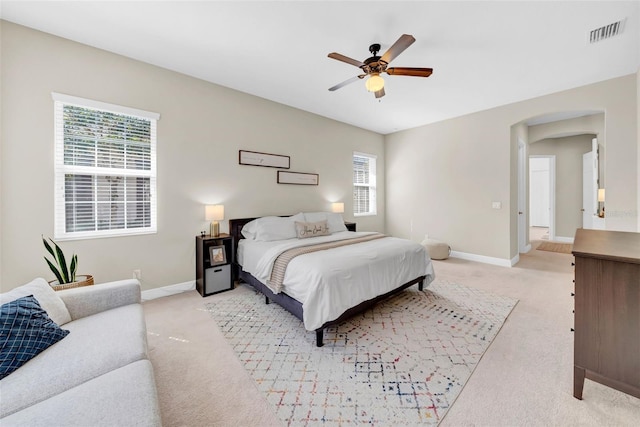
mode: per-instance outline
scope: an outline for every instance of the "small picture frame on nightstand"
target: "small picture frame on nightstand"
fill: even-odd
[[[225,245],[221,245],[219,246],[212,246],[209,248],[210,256],[210,264],[212,267],[218,265],[227,264],[226,258]]]

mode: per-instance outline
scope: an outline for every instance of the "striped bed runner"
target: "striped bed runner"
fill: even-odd
[[[289,249],[281,253],[274,262],[270,277],[267,284],[272,291],[277,294],[282,292],[282,287],[286,269],[290,261],[297,256],[319,251],[373,240],[385,237],[385,234],[377,233],[375,234],[343,240],[316,244]]]

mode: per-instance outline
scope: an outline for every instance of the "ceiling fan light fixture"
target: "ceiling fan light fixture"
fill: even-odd
[[[367,79],[365,84],[367,91],[372,92],[377,92],[383,88],[384,86],[384,81],[382,77],[381,78],[379,74],[373,74]]]

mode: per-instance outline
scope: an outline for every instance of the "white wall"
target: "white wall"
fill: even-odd
[[[455,251],[510,261],[518,255],[517,228],[517,136],[522,133],[522,126],[513,126],[531,118],[554,112],[571,111],[605,111],[607,206],[607,229],[633,231],[638,230],[638,136],[636,127],[637,115],[637,76],[634,74],[598,83],[552,94],[388,135],[386,139],[387,183],[386,227],[388,233],[418,241],[426,234],[447,241]],[[502,202],[502,209],[492,209],[492,201]]]
[[[78,253],[80,274],[93,274],[97,282],[131,277],[134,269],[141,269],[143,290],[195,280],[195,236],[209,227],[204,217],[204,204],[225,204],[225,219],[272,214],[289,214],[307,210],[328,210],[332,201],[345,202],[345,219],[352,220],[352,152],[359,151],[378,155],[378,216],[357,218],[358,230],[384,231],[385,174],[384,136],[130,59],[6,22],[1,27],[2,128],[0,150],[1,288],[7,290],[38,276],[54,279],[43,260],[44,250],[40,235],[53,236],[53,103],[50,92],[57,92],[160,113],[158,125],[158,233],[153,235],[61,242],[66,253]],[[319,187],[276,184],[276,169],[238,165],[238,149],[291,155],[291,171],[319,173]],[[229,223],[223,220],[220,231],[227,232]]]

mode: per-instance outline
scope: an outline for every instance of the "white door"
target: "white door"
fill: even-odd
[[[530,158],[530,225],[537,227],[550,227],[550,170],[548,158]]]

